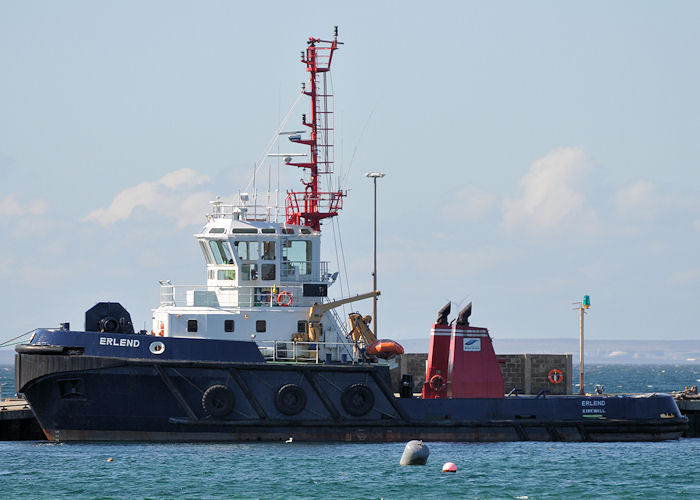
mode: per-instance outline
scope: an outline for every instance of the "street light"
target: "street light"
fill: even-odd
[[[377,179],[385,177],[385,174],[380,172],[371,172],[364,175],[373,180],[374,188],[374,218],[373,223],[374,227],[373,262],[373,290],[377,291]],[[377,336],[377,297],[376,294],[373,298],[373,310],[374,332],[375,336]]]

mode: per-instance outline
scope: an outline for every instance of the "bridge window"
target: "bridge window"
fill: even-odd
[[[259,242],[255,241],[238,241],[233,243],[236,249],[236,253],[238,257],[242,260],[258,260],[259,250]]]
[[[257,280],[258,276],[257,269],[257,264],[252,264],[248,263],[246,264],[242,264],[241,269],[241,280],[252,281]]]
[[[276,232],[274,228],[264,228],[260,231],[264,234],[273,234]]]
[[[235,234],[256,234],[258,233],[258,229],[256,228],[234,228],[230,231]]]
[[[276,260],[276,241],[262,241],[263,252],[262,259],[265,260]]]
[[[217,277],[218,280],[235,280],[236,276],[236,274],[235,269],[231,269],[227,270],[218,270]]]
[[[199,241],[200,246],[202,251],[204,255],[205,260],[207,264],[211,264],[214,262],[213,261],[210,254],[204,241]]]
[[[293,275],[297,273],[300,275],[309,275],[312,271],[311,265],[312,255],[312,245],[310,241],[302,240],[285,240],[282,246],[282,257],[287,270],[283,269],[283,273],[287,275]]]
[[[209,243],[212,253],[217,264],[232,264],[234,263],[230,246],[228,242],[224,240],[210,240]]]
[[[263,280],[276,280],[276,264],[261,264],[261,275]]]

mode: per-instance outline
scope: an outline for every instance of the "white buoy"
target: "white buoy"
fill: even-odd
[[[457,465],[452,462],[448,462],[444,464],[443,467],[442,471],[445,472],[457,472]]]
[[[428,446],[423,443],[422,440],[412,440],[407,443],[401,458],[400,463],[401,466],[412,465],[425,465],[427,461],[429,454]]]

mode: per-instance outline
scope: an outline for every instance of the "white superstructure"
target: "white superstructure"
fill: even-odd
[[[292,342],[294,334],[306,332],[310,306],[322,302],[335,278],[328,271],[328,263],[321,260],[321,233],[308,227],[278,222],[269,210],[259,210],[266,215],[252,217],[253,207],[247,204],[247,195],[241,194],[237,204],[225,205],[219,200],[212,202],[213,212],[207,215],[208,222],[196,236],[206,263],[207,286],[177,286],[167,282],[161,283],[161,304],[153,313],[152,335],[197,338],[236,340],[249,340],[253,337],[261,346],[274,341]],[[322,322],[323,334],[319,341],[327,344],[333,359],[349,354],[352,350],[338,348],[347,343],[345,332],[334,314],[326,314]],[[327,353],[319,353],[325,361]]]

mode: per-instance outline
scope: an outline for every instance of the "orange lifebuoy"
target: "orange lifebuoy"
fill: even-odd
[[[554,368],[549,371],[548,375],[548,379],[550,383],[554,384],[558,384],[562,382],[564,377],[562,371],[556,368]]]
[[[287,307],[292,305],[293,300],[293,296],[291,292],[286,291],[282,291],[284,292],[279,293],[276,300],[278,305],[283,307]]]
[[[429,382],[430,387],[435,391],[439,391],[443,389],[445,387],[444,380],[442,376],[438,374],[437,374],[433,376],[432,376]]]

